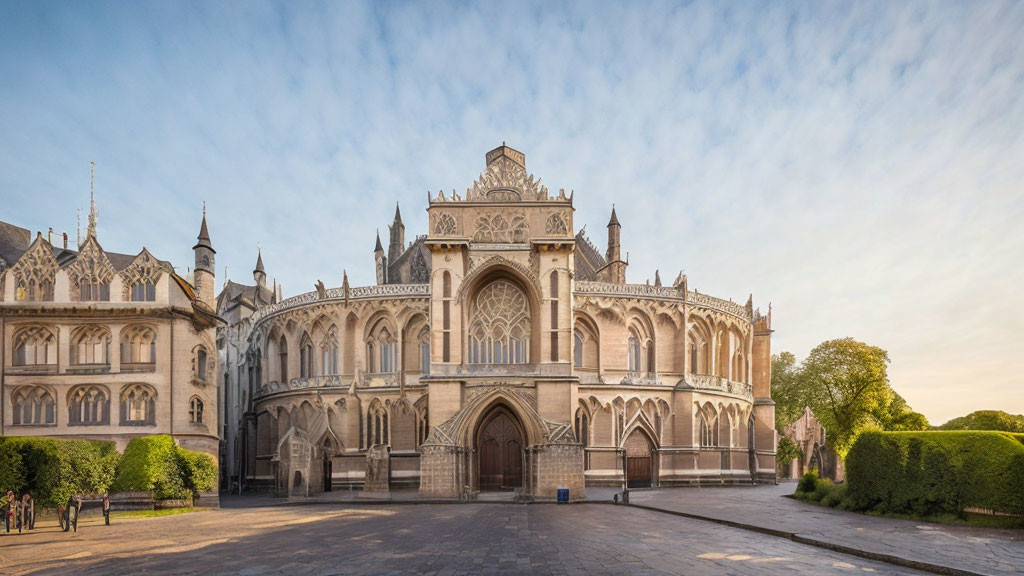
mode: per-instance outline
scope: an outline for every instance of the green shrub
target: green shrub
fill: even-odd
[[[113,491],[150,491],[158,499],[185,499],[215,489],[217,481],[217,465],[212,457],[204,453],[180,448],[168,434],[134,438],[126,449],[113,486]]]
[[[1010,512],[1021,509],[1020,492],[1013,489],[1015,478],[1020,478],[1020,472],[1015,465],[1024,470],[1024,461],[1018,462],[1018,457],[1024,458],[1024,443],[1019,435],[997,432],[938,432],[866,432],[857,439],[846,460],[847,505],[850,509],[913,515],[961,514],[965,508],[973,507]]]
[[[18,494],[22,493],[25,486],[25,475],[21,455],[14,443],[5,441],[5,438],[0,437],[0,496],[4,495],[10,490]]]
[[[156,499],[183,499],[191,495],[185,484],[179,461],[178,447],[168,434],[133,438],[125,450],[112,490],[116,492],[127,491],[151,491]]]
[[[812,469],[803,475],[798,483],[796,491],[804,493],[811,493],[815,491],[816,486],[816,482],[818,479],[818,475],[817,471]]]
[[[191,492],[193,496],[210,492],[216,488],[218,477],[217,464],[210,455],[200,452],[179,448],[179,455],[187,487]]]
[[[11,437],[5,439],[0,450],[0,458],[15,463],[16,468],[0,471],[0,481],[20,485],[15,491],[31,493],[38,506],[50,507],[65,503],[73,495],[99,494],[107,491],[113,478],[120,457],[112,442],[106,442],[28,437]]]

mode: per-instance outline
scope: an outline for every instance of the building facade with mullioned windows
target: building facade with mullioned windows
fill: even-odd
[[[52,238],[5,222],[0,223],[0,436],[38,436],[114,441],[121,451],[134,436],[169,433],[181,446],[219,456],[218,406],[219,401],[214,298],[214,254],[204,214],[197,244],[194,248],[195,269],[190,279],[177,275],[170,263],[156,258],[144,247],[136,256],[107,252],[101,247],[96,231],[96,210],[93,204],[85,237],[74,250],[68,248],[66,233],[55,246]]]
[[[472,498],[481,491],[514,491],[531,498],[553,498],[558,488],[568,488],[573,499],[582,498],[585,485],[743,484],[775,480],[774,408],[770,398],[770,319],[753,308],[691,291],[682,275],[670,286],[627,283],[618,218],[612,209],[604,255],[574,227],[574,196],[551,192],[526,171],[524,154],[504,145],[488,153],[484,171],[464,195],[439,193],[429,197],[429,231],[407,245],[400,211],[396,210],[387,251],[378,237],[374,253],[377,285],[328,287],[283,300],[278,288],[268,289],[261,257],[254,272],[255,286],[227,285],[218,300],[218,312],[230,322],[217,336],[226,389],[236,407],[229,419],[227,472],[239,488],[272,489],[281,495],[309,494],[339,488],[415,488],[424,496]]]

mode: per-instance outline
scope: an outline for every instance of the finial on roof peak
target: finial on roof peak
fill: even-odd
[[[91,161],[90,164],[90,210],[88,220],[87,234],[86,238],[92,237],[96,238],[96,229],[98,217],[98,213],[95,202],[94,193],[94,174],[95,162]]]

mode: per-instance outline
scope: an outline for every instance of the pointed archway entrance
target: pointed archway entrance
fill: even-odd
[[[480,491],[505,491],[523,488],[523,428],[518,418],[504,406],[496,406],[482,419],[476,435],[477,470],[479,475],[478,484]]]
[[[626,470],[627,486],[631,488],[652,487],[652,470],[653,450],[647,435],[638,427],[629,434],[624,444],[626,459]]]

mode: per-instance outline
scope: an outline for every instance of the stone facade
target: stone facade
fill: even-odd
[[[428,198],[429,231],[406,246],[400,212],[396,209],[387,251],[378,236],[374,252],[376,287],[328,287],[283,300],[276,289],[219,332],[228,396],[239,399],[238,417],[229,424],[233,458],[225,464],[241,487],[275,489],[282,494],[292,473],[282,461],[282,438],[299,430],[322,465],[310,465],[306,473],[320,473],[323,488],[362,487],[366,481],[366,454],[374,445],[390,446],[390,486],[418,486],[422,495],[472,498],[479,490],[514,490],[528,498],[554,498],[557,488],[569,488],[573,499],[582,497],[584,485],[665,485],[769,482],[775,479],[774,409],[770,397],[770,316],[762,316],[748,299],[745,306],[692,291],[681,273],[672,286],[625,283],[627,263],[621,258],[621,225],[613,208],[605,256],[573,224],[573,194],[552,193],[525,169],[525,155],[504,145],[488,153],[483,174],[462,194],[441,192]],[[219,298],[221,315],[250,286]]]
[[[167,433],[183,446],[218,456],[219,394],[215,339],[216,318],[213,299],[214,255],[204,215],[195,254],[195,274],[188,279],[177,275],[169,262],[157,259],[144,248],[135,256],[104,251],[96,234],[96,210],[93,204],[86,235],[75,250],[67,248],[67,235],[56,246],[39,232],[32,240],[29,231],[0,221],[0,435],[60,437],[114,441],[120,451],[135,436]]]

